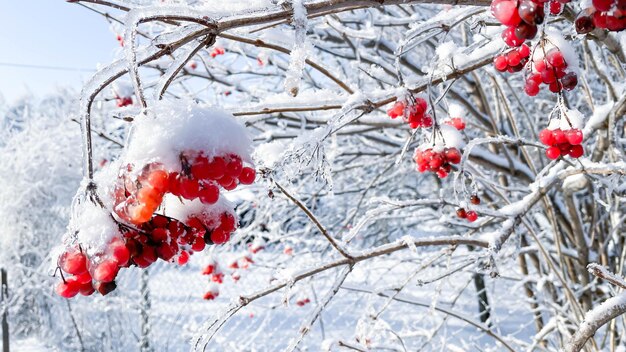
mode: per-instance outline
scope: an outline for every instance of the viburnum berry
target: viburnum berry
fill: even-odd
[[[432,117],[426,114],[428,107],[426,100],[420,97],[409,96],[406,101],[400,100],[396,101],[392,107],[386,113],[393,119],[400,117],[413,129],[420,128],[420,127],[425,128],[431,127],[433,123]]]
[[[455,128],[460,131],[460,130],[464,130],[466,126],[465,122],[462,118],[458,117],[454,117],[444,121],[444,124],[451,126]]]
[[[113,259],[107,259],[96,265],[93,271],[93,275],[94,280],[104,282],[109,282],[114,281],[117,275],[119,269],[118,265]]]
[[[94,286],[95,290],[97,290],[103,296],[115,290],[117,286],[115,282],[111,281],[112,282],[96,282]]]
[[[458,208],[456,211],[457,218],[458,217],[463,219],[467,217],[467,213],[465,209],[463,208]]]
[[[81,275],[87,271],[87,257],[82,252],[77,249],[72,249],[72,250],[64,252],[59,259],[59,265],[62,270],[70,274],[75,275]]]
[[[481,201],[478,195],[474,194],[470,196],[470,203],[477,205],[481,203]]]
[[[57,285],[55,290],[58,295],[65,298],[71,298],[75,296],[79,293],[80,287],[81,287],[79,283],[74,280],[73,281],[71,278],[57,284]]]
[[[478,216],[478,214],[474,211],[468,211],[467,214],[466,218],[469,222],[473,222],[477,220]]]
[[[580,158],[584,153],[584,149],[581,144],[584,138],[581,130],[576,128],[571,128],[565,131],[559,128],[545,129],[540,132],[539,137],[540,141],[549,148],[546,149],[546,156],[553,161],[561,156],[566,156],[568,155],[574,158]]]

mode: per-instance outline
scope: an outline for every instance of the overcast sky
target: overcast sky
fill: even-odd
[[[114,35],[109,29],[109,24],[104,18],[76,4],[71,4],[61,0],[0,0],[0,26],[2,30],[0,36],[0,92],[9,103],[27,94],[42,95],[52,92],[59,87],[72,87],[78,90],[84,81],[88,79],[98,65],[109,63],[113,58],[114,51],[119,47]],[[15,65],[42,66],[47,68],[19,67]],[[50,67],[69,68],[74,70],[54,69]]]

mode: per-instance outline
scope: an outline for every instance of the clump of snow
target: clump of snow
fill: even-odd
[[[113,238],[120,236],[119,227],[107,209],[103,208],[91,201],[86,200],[76,206],[72,217],[68,226],[68,232],[64,241],[67,246],[72,243],[74,234],[76,234],[76,239],[89,256],[93,256],[102,253]]]
[[[449,116],[453,118],[457,117],[461,118],[465,116],[466,115],[466,111],[465,110],[461,105],[452,103],[454,104],[450,104],[448,108],[448,112]]]
[[[282,140],[277,140],[262,144],[256,147],[253,155],[253,159],[260,165],[271,168],[273,167],[283,159],[284,153],[286,149],[286,143]]]
[[[180,154],[186,151],[203,151],[209,158],[214,156],[233,153],[239,155],[245,162],[252,163],[251,154],[251,140],[244,126],[229,113],[218,108],[212,107],[205,107],[189,101],[178,101],[174,102],[161,101],[153,103],[147,110],[146,115],[137,116],[130,134],[126,152],[122,159],[127,163],[138,165],[144,165],[155,162],[162,163],[167,171],[179,171],[181,167]]]
[[[455,54],[458,49],[456,44],[452,41],[448,41],[441,44],[436,48],[436,52],[437,56],[441,59],[449,59]]]
[[[305,62],[308,55],[306,34],[307,20],[307,13],[302,0],[293,0],[292,4],[293,8],[293,21],[295,28],[295,41],[294,46],[291,52],[289,67],[286,73],[285,86],[285,90],[295,97],[299,91],[299,86],[305,66]]]
[[[564,108],[563,113],[561,117],[557,119],[552,119],[549,123],[547,129],[552,130],[559,129],[564,130],[568,130],[573,128],[578,129],[582,129],[584,125],[583,121],[584,117],[583,117],[582,113],[577,110],[573,109],[568,109]]]
[[[198,198],[191,201],[187,200],[182,200],[177,197],[167,193],[163,199],[161,214],[177,219],[183,222],[192,217],[199,216],[205,216],[210,219],[219,219],[219,215],[225,212],[235,215],[233,202],[232,203],[223,196],[220,197],[217,203],[210,205],[202,203]]]

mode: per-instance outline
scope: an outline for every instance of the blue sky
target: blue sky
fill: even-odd
[[[83,82],[89,78],[92,72],[18,67],[4,65],[9,64],[62,67],[81,69],[95,69],[97,65],[109,63],[113,58],[114,51],[119,47],[115,37],[109,29],[109,23],[102,17],[76,4],[71,4],[61,0],[0,0],[0,25],[2,29],[0,37],[0,92],[8,103],[26,94],[43,95],[50,93],[59,87],[72,87],[79,90]]]

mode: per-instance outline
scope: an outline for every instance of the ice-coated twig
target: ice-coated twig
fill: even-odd
[[[325,307],[326,307],[337,293],[344,282],[352,270],[353,265],[349,264],[337,278],[329,291],[306,320],[302,324],[299,330],[299,336],[295,337],[285,351],[293,352],[312,328],[314,323],[320,316]]]

